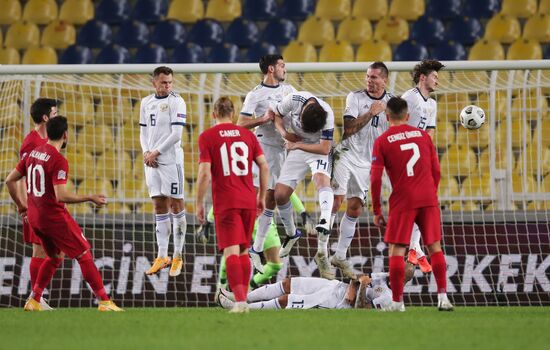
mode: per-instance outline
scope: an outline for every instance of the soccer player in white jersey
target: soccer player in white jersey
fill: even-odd
[[[392,296],[391,290],[386,283],[387,273],[374,273],[369,276],[364,274],[349,283],[312,277],[299,277],[287,278],[279,282],[261,287],[247,294],[247,300],[250,309],[309,309],[313,308],[330,309],[371,308],[386,310],[391,306]],[[232,293],[222,289],[217,301],[224,308],[233,308],[234,298]]]
[[[330,230],[329,222],[333,203],[333,191],[330,186],[331,160],[329,156],[333,141],[334,123],[334,115],[331,107],[325,102],[305,91],[288,94],[282,101],[277,104],[274,111],[270,109],[266,112],[268,116],[273,117],[276,128],[286,141],[285,146],[288,153],[275,188],[275,198],[281,219],[284,225],[287,237],[280,251],[280,256],[284,257],[288,255],[292,247],[301,236],[301,232],[296,229],[292,212],[292,206],[289,200],[298,182],[302,180],[309,169],[312,174],[312,179],[319,194],[320,214],[320,220],[316,227],[318,234],[318,250],[315,259],[322,277],[330,279],[334,279],[334,274],[331,270],[327,257],[328,253],[327,247]]]
[[[408,124],[426,131],[433,139],[436,125],[437,105],[435,100],[428,95],[434,92],[438,85],[438,71],[444,67],[442,63],[436,60],[423,60],[413,68],[413,80],[416,86],[403,94],[402,98],[407,101],[409,117]],[[417,225],[414,223],[407,261],[414,265],[418,265],[423,273],[430,273],[432,269],[421,247],[420,242],[421,233]]]
[[[143,153],[143,160],[145,167],[145,177],[149,193],[154,205],[158,253],[153,265],[145,274],[151,275],[156,273],[172,264],[170,270],[170,276],[179,276],[183,265],[182,253],[187,224],[185,213],[183,187],[184,183],[183,168],[183,151],[181,147],[181,137],[186,121],[186,105],[182,97],[172,92],[173,72],[169,67],[161,66],[154,69],[152,82],[156,92],[142,99],[140,107],[140,141]],[[174,255],[172,261],[168,255],[169,239],[173,230]]]
[[[358,218],[361,214],[366,201],[370,181],[369,177],[373,144],[376,138],[388,129],[389,125],[385,115],[385,102],[393,96],[385,91],[388,75],[388,70],[384,62],[374,62],[368,67],[365,81],[366,85],[365,89],[351,92],[347,96],[344,117],[344,133],[342,142],[336,148],[332,182],[335,197],[332,211],[331,226],[345,197],[347,200],[347,209],[341,221],[337,248],[335,254],[330,260],[331,264],[340,269],[344,277],[351,278],[355,276],[351,265],[346,258],[347,252],[355,233]]]

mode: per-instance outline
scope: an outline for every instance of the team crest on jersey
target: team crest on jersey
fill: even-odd
[[[63,170],[59,170],[57,178],[58,180],[62,180],[66,179],[66,172]]]
[[[166,112],[168,109],[168,104],[160,104],[159,108],[160,112]]]

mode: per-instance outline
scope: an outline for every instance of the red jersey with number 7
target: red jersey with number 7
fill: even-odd
[[[402,125],[391,127],[376,139],[373,149],[371,175],[371,191],[374,213],[381,214],[380,195],[381,189],[381,178],[384,167],[392,185],[392,192],[389,200],[390,214],[423,207],[438,206],[437,188],[440,180],[440,168],[436,150],[430,136],[424,131],[408,125]]]
[[[218,124],[203,132],[199,137],[199,146],[200,156],[199,163],[211,163],[213,207],[216,214],[228,209],[256,209],[256,192],[253,185],[252,168],[252,161],[263,153],[255,135],[248,129],[229,123]]]

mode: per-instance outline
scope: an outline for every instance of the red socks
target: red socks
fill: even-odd
[[[393,301],[398,302],[403,302],[403,295],[405,272],[405,262],[403,256],[389,256],[389,275],[392,293],[392,297]]]
[[[110,300],[109,296],[106,294],[101,276],[97,268],[94,263],[91,253],[88,250],[78,261],[84,278],[88,283],[94,292],[97,298],[103,301]]]
[[[438,293],[446,293],[446,263],[444,255],[442,251],[432,254],[430,258],[431,263],[434,277],[437,285]]]
[[[40,267],[37,275],[36,280],[33,286],[33,297],[36,301],[40,302],[41,297],[43,292],[46,287],[50,282],[54,275],[57,269],[62,263],[62,259],[58,258],[45,258],[43,262]]]
[[[242,284],[243,278],[243,269],[241,266],[241,261],[238,255],[234,254],[226,257],[226,266],[227,276],[230,287],[233,292],[235,297],[235,301],[246,301],[246,290]]]
[[[29,267],[31,286],[31,291],[37,279],[38,273],[41,266],[46,260],[45,258],[31,257],[30,265]]]
[[[244,254],[239,256],[241,266],[243,275],[242,278],[242,283],[245,287],[245,292],[249,291],[248,290],[248,287],[251,275],[251,262],[248,254]]]

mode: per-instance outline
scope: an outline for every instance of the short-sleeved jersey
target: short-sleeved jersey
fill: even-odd
[[[399,126],[391,127],[376,140],[374,144],[372,168],[378,167],[385,168],[392,186],[392,191],[389,201],[391,213],[438,205],[437,189],[436,184],[439,180],[434,178],[435,173],[439,174],[439,164],[436,151],[430,136],[424,131],[409,125],[401,125]]]
[[[370,166],[373,146],[376,139],[390,127],[384,111],[378,115],[372,117],[371,121],[356,133],[341,142],[343,149],[342,156],[347,158],[353,165],[361,167],[366,167]],[[369,95],[366,90],[360,90],[348,94],[346,101],[346,106],[343,118],[345,119],[349,118],[356,119],[360,116],[369,111],[372,104],[376,101],[381,101],[386,102],[393,96],[385,91],[383,95],[379,98],[375,98]]]
[[[25,138],[21,146],[19,154],[20,159],[24,159],[30,152],[38,147],[43,145],[47,143],[48,139],[46,138],[42,138],[36,130],[32,130]]]
[[[248,129],[229,123],[223,123],[214,126],[202,133],[199,137],[199,163],[211,163],[213,207],[216,213],[229,209],[256,209],[256,195],[252,175],[252,161],[264,153],[255,135]]]
[[[274,109],[276,104],[282,100],[286,96],[297,91],[291,86],[292,85],[281,83],[275,86],[267,85],[262,82],[262,83],[258,85],[247,94],[241,110],[240,114],[251,117],[251,116],[262,117],[269,108]],[[255,133],[261,143],[268,145],[281,146],[285,143],[282,137],[277,131],[272,121],[270,121],[257,127]]]
[[[146,141],[147,149],[143,151],[152,151],[158,149],[164,141],[172,132],[172,126],[176,125],[180,125],[184,126],[186,122],[186,105],[182,97],[172,92],[164,97],[158,97],[154,94],[148,96],[142,99],[140,107],[140,129],[147,128],[147,139]],[[163,165],[183,162],[183,152],[180,141],[175,144],[173,148],[158,156],[158,163]]]
[[[437,104],[435,100],[430,97],[424,97],[418,89],[417,87],[406,91],[401,97],[407,101],[409,117],[408,124],[415,127],[425,130],[436,127]]]
[[[299,91],[284,97],[282,101],[278,103],[275,110],[279,115],[283,117],[285,127],[302,138],[300,142],[312,144],[319,143],[321,139],[332,140],[333,138],[334,126],[334,114],[332,108],[324,101],[316,97],[309,92],[305,91]],[[308,133],[303,131],[301,123],[301,112],[309,99],[316,99],[318,102],[327,113],[327,119],[325,125],[320,132],[313,133]]]
[[[62,221],[68,213],[66,209],[65,204],[58,201],[54,189],[54,185],[63,184],[67,183],[68,179],[68,162],[55,147],[49,144],[44,144],[31,151],[26,157],[19,162],[16,169],[20,173],[26,176],[27,190],[28,219],[32,227],[42,228],[47,227],[53,223]]]

